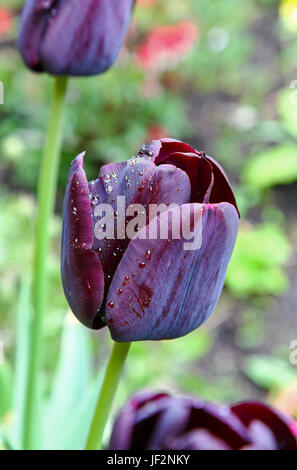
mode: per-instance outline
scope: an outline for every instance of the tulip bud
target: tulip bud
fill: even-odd
[[[91,328],[98,329],[107,325],[114,340],[119,342],[168,339],[182,336],[195,329],[208,318],[215,307],[222,291],[227,268],[237,236],[239,216],[234,196],[226,176],[220,166],[211,158],[182,142],[169,139],[161,139],[141,148],[137,156],[123,162],[103,165],[97,180],[88,183],[83,164],[84,154],[79,155],[72,163],[64,203],[62,253],[62,277],[65,295],[73,312],[82,323]]]
[[[33,70],[40,72],[45,71],[53,75],[76,76],[88,76],[102,73],[113,65],[121,49],[130,20],[133,6],[135,0],[85,0],[81,1],[73,0],[27,0],[22,15],[18,43],[19,49],[26,65]]]
[[[164,393],[155,393],[143,392],[131,398],[120,412],[114,424],[109,446],[109,450],[245,450],[297,450],[297,425],[293,418],[285,416],[268,405],[257,401],[248,401],[228,406],[219,405],[188,397],[182,398],[176,398]]]

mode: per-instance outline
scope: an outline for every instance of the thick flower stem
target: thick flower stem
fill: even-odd
[[[39,394],[39,375],[41,360],[43,320],[46,306],[46,298],[48,281],[47,270],[47,262],[49,247],[49,229],[54,207],[62,139],[62,119],[64,102],[67,86],[67,78],[63,77],[56,77],[54,83],[53,96],[47,135],[41,163],[38,190],[38,211],[37,216],[32,288],[33,314],[31,330],[28,372],[25,401],[24,420],[24,432],[23,437],[25,449],[32,449],[35,445],[34,427],[37,413],[36,412]]]
[[[116,343],[115,341],[113,348],[107,367],[104,380],[102,386],[99,396],[89,433],[85,450],[100,450],[102,439],[104,431],[109,415],[114,397],[117,389],[121,374],[131,343]]]

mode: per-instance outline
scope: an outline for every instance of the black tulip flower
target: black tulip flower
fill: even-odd
[[[256,401],[248,401],[228,406],[219,405],[192,398],[176,398],[163,393],[157,393],[143,392],[131,398],[120,412],[114,424],[109,445],[109,450],[128,450],[132,451],[141,450],[297,450],[297,425],[293,418],[284,415],[269,405]]]
[[[27,66],[33,70],[40,72],[44,71],[54,75],[71,76],[88,76],[102,73],[113,65],[121,49],[130,22],[132,10],[135,0],[27,0],[22,14],[18,45],[23,59]]]
[[[127,161],[103,165],[97,180],[88,182],[83,164],[84,154],[79,155],[72,163],[64,201],[62,255],[62,277],[65,295],[74,314],[86,326],[96,329],[108,326],[114,340],[120,342],[168,339],[182,336],[195,329],[208,318],[218,302],[224,283],[226,271],[237,236],[239,216],[234,196],[224,171],[213,159],[182,142],[169,139],[163,139],[142,147],[137,156]],[[120,212],[136,204],[145,210],[138,210],[140,216],[153,205],[163,204],[165,211],[151,220],[144,214],[144,220],[133,238],[117,231],[114,239],[104,236],[98,238],[98,230],[106,231],[106,223],[97,209],[103,203],[112,209],[110,216],[112,228],[118,224]],[[176,239],[175,234],[183,231],[183,213],[190,212],[191,237],[201,236],[202,244],[196,249],[185,250],[184,238]],[[164,239],[160,234],[169,218],[172,223]],[[118,208],[118,197],[124,198],[124,207]],[[149,236],[155,228],[157,236],[153,238]]]

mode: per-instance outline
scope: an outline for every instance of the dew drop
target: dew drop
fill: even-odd
[[[152,255],[151,250],[147,250],[145,254],[145,256],[147,260],[151,260],[151,253]]]
[[[107,186],[106,191],[107,193],[111,193],[113,190],[112,186],[108,185],[110,186]]]
[[[108,174],[107,174],[103,176],[103,180],[105,183],[109,183],[111,180],[111,176]]]
[[[139,268],[143,269],[146,265],[146,263],[144,262],[139,262],[138,267],[139,265]]]
[[[123,289],[119,288],[121,289],[118,289],[118,294],[121,295],[123,294]]]
[[[114,309],[114,302],[113,301],[109,301],[108,304],[108,308],[112,309],[113,307]]]

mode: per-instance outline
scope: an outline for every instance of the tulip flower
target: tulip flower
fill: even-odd
[[[110,68],[115,61],[122,46],[130,21],[134,0],[86,0],[82,1],[70,0],[66,1],[58,0],[28,0],[25,5],[22,16],[18,45],[22,56],[27,66],[37,72],[45,71],[53,75],[76,76],[85,76],[99,74]]]
[[[108,326],[113,339],[118,342],[170,339],[185,335],[196,328],[207,319],[217,304],[223,287],[226,271],[237,236],[239,215],[235,199],[226,175],[216,161],[182,142],[170,139],[161,139],[141,148],[136,157],[124,162],[107,164],[102,167],[98,179],[89,183],[83,166],[84,154],[80,155],[72,162],[64,203],[62,249],[62,278],[65,295],[74,314],[86,326],[96,329]],[[131,224],[131,217],[113,238],[107,234],[107,224],[111,221],[111,232],[116,227],[121,214],[133,206],[138,214],[139,226],[135,227],[135,237],[126,236]],[[195,249],[185,243],[185,237],[178,237],[183,220],[183,213],[189,211],[190,237],[198,241],[201,234],[201,244]],[[147,217],[150,207],[161,204],[168,209],[151,219]],[[170,218],[167,235],[162,239],[161,233]],[[97,209],[103,204],[104,210],[101,214]],[[118,205],[119,198],[123,207]]]
[[[177,398],[164,393],[157,393],[143,392],[131,398],[120,412],[114,424],[109,446],[109,450],[245,450],[297,450],[297,425],[293,418],[283,415],[277,410],[266,404],[256,401],[248,401],[228,406],[205,402],[199,399],[187,397],[183,398]]]

